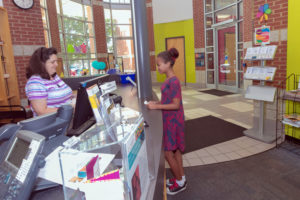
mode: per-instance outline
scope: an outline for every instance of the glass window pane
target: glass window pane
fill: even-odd
[[[221,0],[215,0],[215,10],[225,7],[236,2],[238,0],[225,0],[227,1]]]
[[[240,88],[244,88],[244,82],[243,79],[244,81],[243,76],[244,75],[243,72],[239,72],[238,75],[238,87]]]
[[[236,6],[232,6],[232,7],[227,8],[223,10],[216,12],[215,17],[216,17],[215,19],[215,23],[218,23],[229,20],[230,19],[236,19]]]
[[[208,14],[210,15],[206,15],[206,28],[211,28],[211,27],[213,23],[213,19],[212,14]]]
[[[62,28],[61,17],[60,15],[57,15],[58,24],[59,32],[62,32]]]
[[[104,9],[104,14],[106,23],[110,22],[108,23],[110,23],[111,19],[110,9]]]
[[[207,53],[207,69],[214,69],[214,54],[213,53],[209,53],[208,55]]]
[[[46,3],[45,0],[40,0],[40,6],[45,8],[46,7]]]
[[[42,8],[41,9],[42,19],[43,27],[46,28],[47,28],[47,23],[46,14],[46,10]]]
[[[63,36],[60,32],[60,39],[61,51],[64,52],[65,52],[64,41]]]
[[[50,45],[50,41],[49,32],[48,31],[44,29],[44,31],[45,45],[48,49]]]
[[[211,12],[212,10],[212,0],[205,0],[205,12]]]
[[[83,53],[85,52],[84,49],[81,48],[81,45],[86,42],[84,37],[80,36],[66,34],[65,37],[67,48],[67,52],[70,53]]]
[[[238,69],[239,71],[243,70],[243,62],[244,62],[243,58],[244,54],[243,51],[238,51]]]
[[[59,15],[60,13],[60,7],[59,0],[56,0],[56,10]]]
[[[73,17],[79,19],[83,19],[83,9],[82,5],[73,1],[69,0],[61,0],[62,2],[62,6],[63,14],[64,16]]]
[[[119,3],[119,0],[111,0],[111,3]]]
[[[93,7],[89,6],[84,5],[85,16],[85,20],[92,22],[93,21],[93,17],[92,8]]]
[[[213,46],[213,30],[211,29],[212,30],[207,30],[206,33],[206,46]]]
[[[123,57],[123,64],[124,72],[134,72],[135,70],[135,60],[133,55],[128,56],[130,57]]]
[[[207,71],[207,83],[210,84],[214,84],[214,71]]]
[[[242,19],[243,17],[243,2],[242,2],[238,4],[238,9],[239,7],[238,11],[239,15],[238,14],[239,19]]]
[[[207,47],[206,50],[206,52],[214,52],[214,47]]]
[[[107,37],[106,39],[107,43],[107,49],[108,53],[113,53],[113,48],[114,50],[113,45],[113,41],[111,37]]]
[[[130,25],[115,25],[114,28],[114,37],[131,37],[132,35],[132,26]]]
[[[92,53],[96,53],[95,43],[95,39],[91,37],[92,38],[87,39],[87,52]]]
[[[119,40],[116,40],[117,56],[124,56],[133,55],[134,53],[133,48],[134,48],[133,44],[133,40],[117,39]]]
[[[238,40],[239,42],[243,42],[243,22],[239,22],[238,25],[238,33],[239,31],[238,36]]]
[[[81,76],[82,68],[83,70],[83,65],[82,60],[69,60],[69,71],[70,69],[69,74],[72,76]]]
[[[81,21],[76,20],[68,18],[64,18],[64,32],[67,33],[80,35],[84,35],[85,31],[84,33],[84,23]]]
[[[93,23],[86,23],[86,25],[87,29],[86,27],[87,35],[91,37],[94,36],[94,27]]]
[[[131,24],[131,10],[112,10],[113,23],[118,24]]]

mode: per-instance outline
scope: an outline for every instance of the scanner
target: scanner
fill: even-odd
[[[9,138],[8,143],[4,151],[2,151],[0,163],[0,199],[7,200],[25,200],[29,198],[34,185],[39,168],[43,167],[45,163],[44,156],[42,155],[42,151],[45,141],[45,137],[39,134],[29,131],[24,130],[20,130],[20,126],[15,124],[9,124],[0,128],[0,141],[5,140]]]

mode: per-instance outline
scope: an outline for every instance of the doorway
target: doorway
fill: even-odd
[[[185,56],[185,39],[183,36],[181,37],[166,38],[166,50],[170,49],[171,48],[175,48],[177,49],[179,53],[179,57],[177,58],[175,63],[173,67],[173,69],[180,82],[186,84],[186,75]]]
[[[234,91],[237,89],[237,83],[236,78],[237,74],[236,67],[236,26],[232,26],[228,27],[216,28],[217,34],[216,33],[217,48],[217,56],[216,60],[217,72],[217,88],[220,89],[224,89]]]

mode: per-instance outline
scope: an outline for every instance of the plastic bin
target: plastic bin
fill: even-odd
[[[127,79],[126,81],[126,77],[130,76],[129,77],[135,82],[135,74],[133,73],[131,74],[120,74],[121,85],[122,84],[126,84],[130,83]]]

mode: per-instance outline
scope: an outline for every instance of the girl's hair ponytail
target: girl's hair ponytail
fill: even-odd
[[[160,53],[159,53],[157,57],[159,57],[163,59],[164,61],[164,63],[170,62],[171,67],[173,67],[173,65],[174,65],[177,58],[178,58],[179,54],[178,50],[176,48],[172,48],[167,51],[164,51]]]

